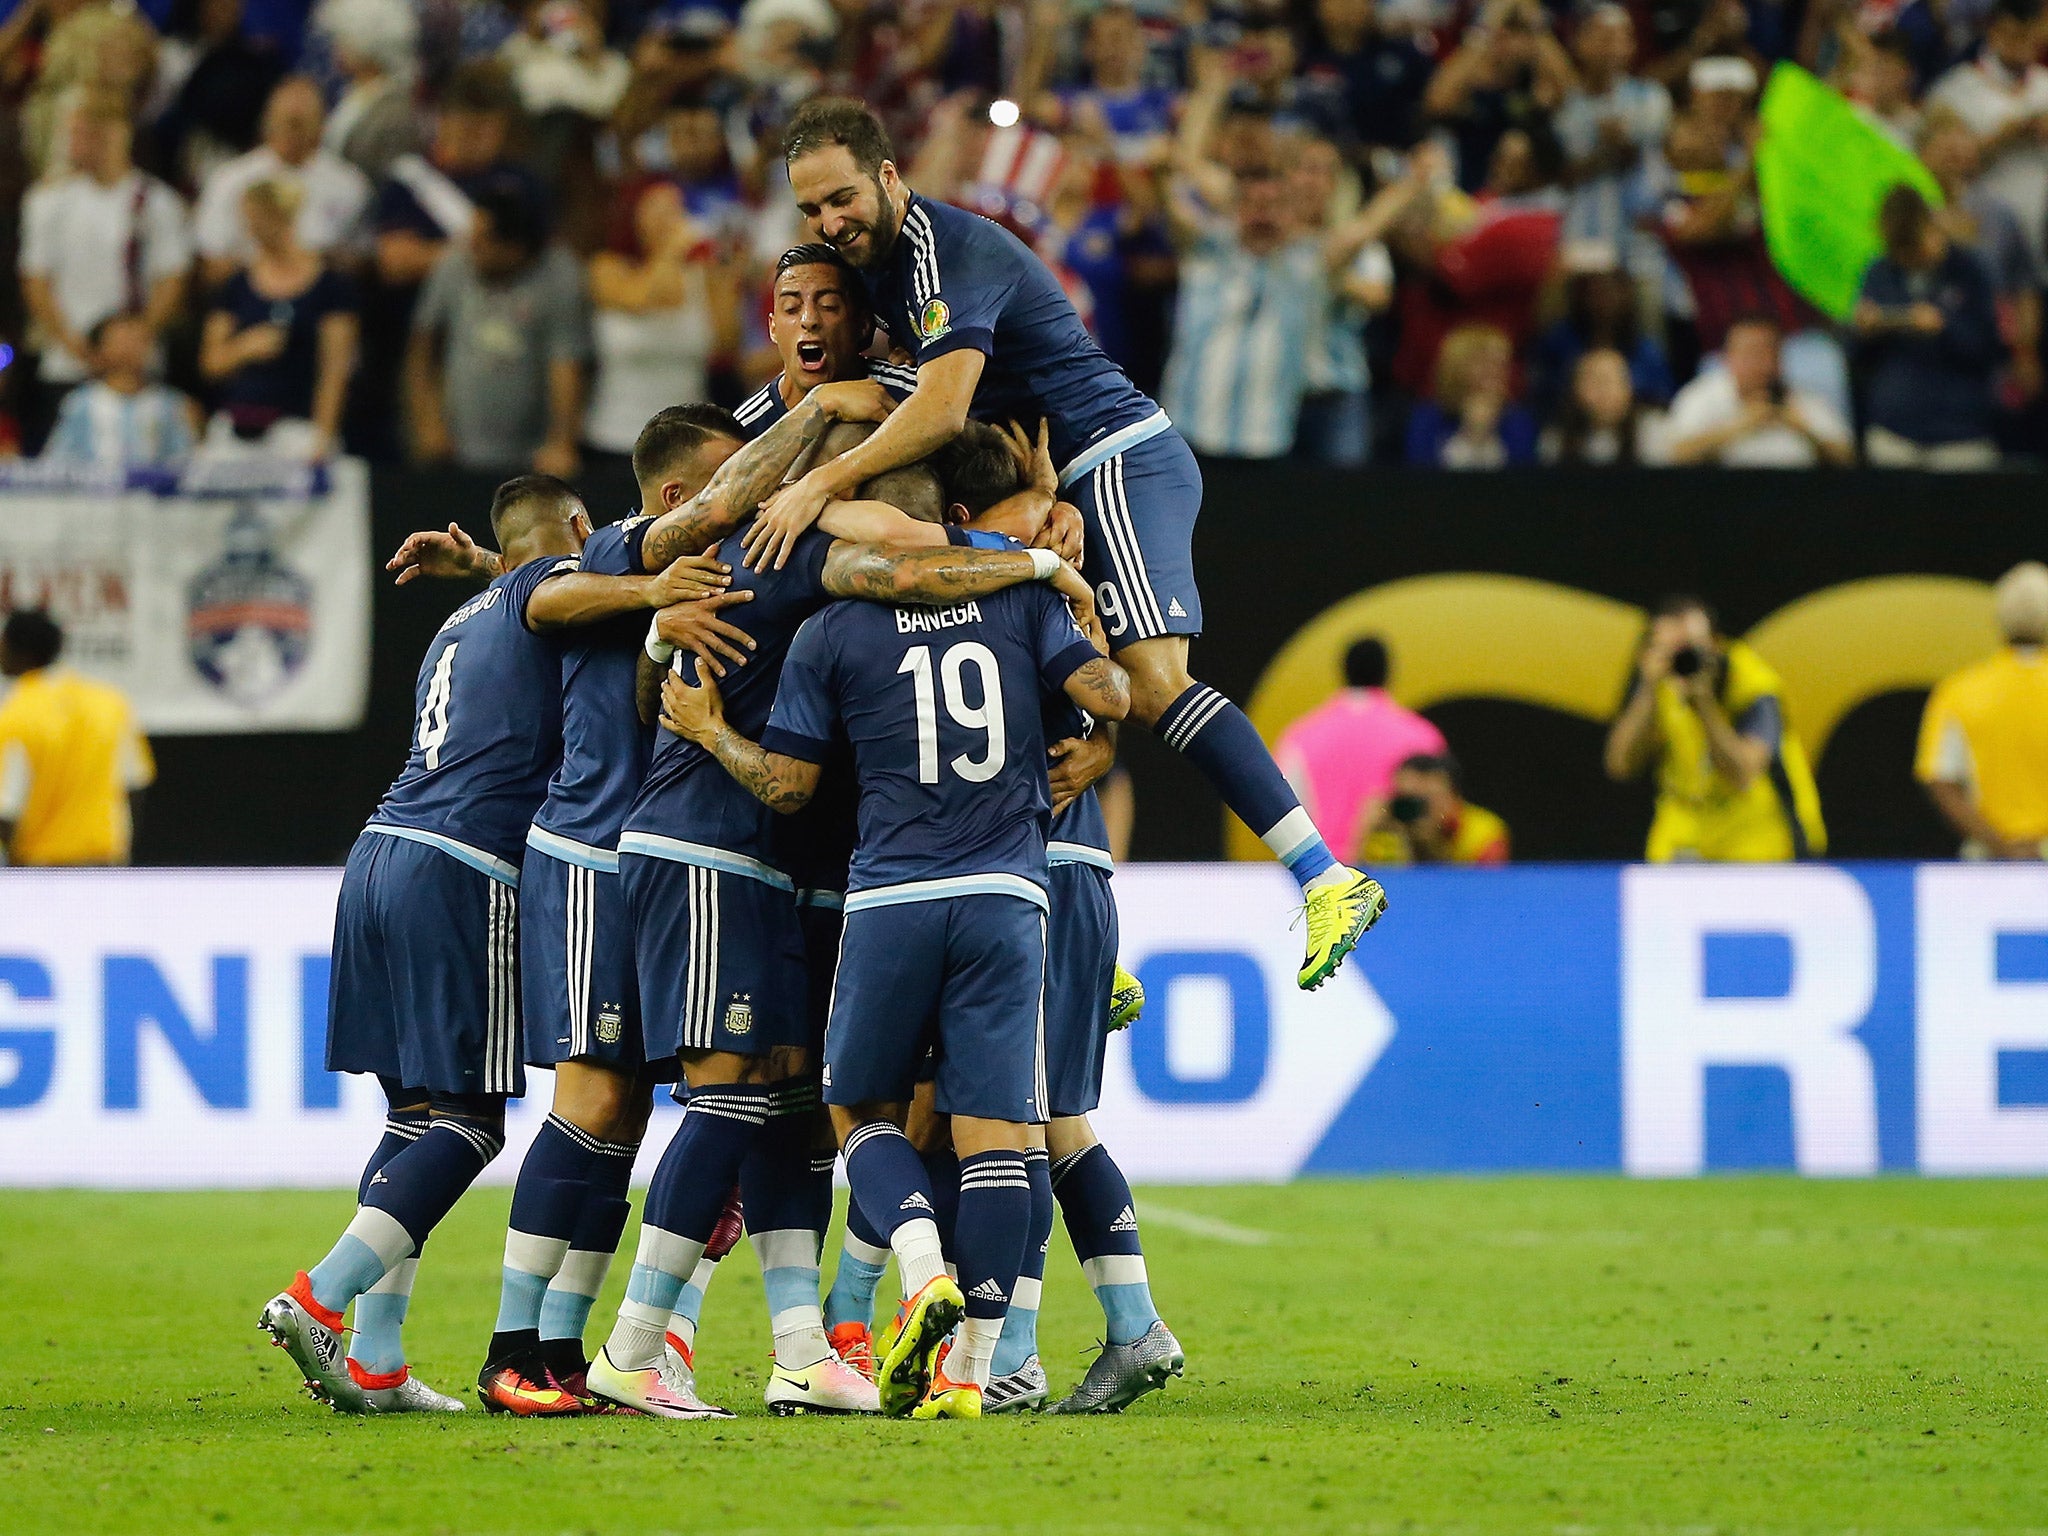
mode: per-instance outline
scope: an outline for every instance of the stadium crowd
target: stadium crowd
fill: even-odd
[[[2042,447],[2040,291],[2048,232],[2048,81],[2038,0],[1597,3],[1531,0],[1028,0],[318,0],[22,0],[0,26],[0,91],[7,103],[0,185],[20,283],[0,307],[0,334],[13,337],[4,447],[107,462],[164,463],[192,451],[331,452],[563,473],[625,449],[651,410],[675,399],[739,399],[777,366],[762,325],[771,263],[798,235],[778,153],[781,126],[800,101],[827,89],[865,98],[885,116],[917,189],[1001,219],[1052,264],[1107,350],[1208,455],[1473,467],[1542,462],[1981,466]],[[1846,325],[1833,325],[1789,287],[1764,247],[1754,166],[1760,87],[1778,61],[1796,61],[1837,85],[1872,127],[1920,155],[1940,205],[1903,184],[1883,206],[1882,245]]]

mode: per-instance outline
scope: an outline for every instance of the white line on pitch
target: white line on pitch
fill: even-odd
[[[1139,1214],[1144,1221],[1170,1227],[1197,1236],[1242,1246],[1264,1246],[1279,1240],[1275,1234],[1240,1226],[1218,1219],[1159,1205],[1148,1200],[1139,1204]]]

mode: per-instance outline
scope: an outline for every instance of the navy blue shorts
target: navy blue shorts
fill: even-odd
[[[651,1062],[697,1050],[761,1056],[778,1047],[803,1045],[810,1041],[804,944],[793,891],[754,877],[643,854],[621,853],[621,876],[634,936],[645,1053]]]
[[[521,868],[520,940],[526,1064],[551,1067],[563,1061],[584,1060],[635,1072],[645,1063],[632,929],[619,873],[565,860],[529,843]]]
[[[827,1027],[844,925],[843,895],[838,892],[807,890],[798,892],[798,914],[805,952],[807,999],[806,1016],[810,1032],[807,1041],[815,1053],[821,1050]]]
[[[1099,1105],[1108,1032],[1107,1025],[1118,950],[1118,923],[1109,870],[1082,862],[1055,862],[1050,865],[1045,1034],[1050,1116],[1057,1118],[1087,1114]]]
[[[1171,427],[1092,466],[1066,473],[1060,494],[1082,512],[1085,524],[1084,575],[1093,588],[1112,652],[1136,641],[1164,635],[1197,635],[1202,630],[1202,609],[1193,567],[1192,536],[1202,503],[1202,481],[1195,455]]]
[[[517,889],[435,846],[365,830],[350,851],[339,896],[332,956],[326,1065],[331,1071],[379,1074],[412,1089],[449,1093],[522,1095],[525,1087],[521,1056]]]
[[[1029,900],[1007,894],[978,894],[860,909],[847,913],[825,1050],[823,1097],[829,1104],[907,1103],[928,1050],[937,1053],[936,1107],[942,1113],[1035,1124],[1046,1120],[1044,1029],[1045,913]]]

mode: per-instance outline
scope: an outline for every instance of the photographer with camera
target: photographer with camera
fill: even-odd
[[[1411,755],[1398,766],[1381,818],[1365,845],[1364,858],[1375,866],[1396,864],[1503,865],[1510,860],[1510,834],[1506,823],[1497,814],[1464,800],[1459,766],[1447,753]]]
[[[1814,780],[1803,748],[1785,720],[1780,680],[1754,649],[1720,634],[1711,608],[1696,597],[1670,597],[1658,606],[1650,624],[1624,706],[1611,728],[1604,753],[1609,777],[1625,782],[1655,767],[1658,797],[1645,855],[1650,862],[1682,860],[1769,862],[1816,856],[1825,851],[1825,830]]]

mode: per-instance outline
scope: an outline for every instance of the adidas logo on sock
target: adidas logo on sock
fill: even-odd
[[[389,1182],[388,1178],[382,1170],[379,1170],[371,1176],[370,1184],[372,1187]]]
[[[1175,618],[1186,618],[1186,612],[1176,597],[1169,601],[1168,616]]]
[[[920,1192],[913,1191],[899,1207],[899,1210],[921,1210],[929,1214],[933,1212],[933,1208],[929,1200]]]
[[[967,1294],[973,1298],[995,1303],[1005,1303],[1008,1299],[1005,1292],[991,1277],[972,1288]]]
[[[1127,1204],[1116,1219],[1110,1224],[1109,1231],[1113,1233],[1122,1232],[1134,1232],[1138,1230],[1138,1224],[1133,1207]]]

